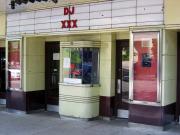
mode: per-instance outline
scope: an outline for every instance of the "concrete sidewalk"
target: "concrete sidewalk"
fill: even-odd
[[[106,121],[101,120],[89,121],[85,121],[74,119],[68,118],[64,118],[64,117],[60,119],[58,114],[50,112],[43,112],[31,114],[21,114],[9,113],[4,110],[0,110],[0,135],[180,135],[180,125],[175,125],[168,130],[166,131],[160,131],[149,129],[135,128],[133,127],[129,128],[128,125],[127,120],[122,119],[118,120]]]

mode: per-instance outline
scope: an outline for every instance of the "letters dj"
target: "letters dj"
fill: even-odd
[[[61,28],[77,28],[77,20],[64,20],[62,21],[61,22]],[[65,7],[64,10],[64,15],[69,15],[70,16],[74,14],[75,12],[75,8],[73,7]]]

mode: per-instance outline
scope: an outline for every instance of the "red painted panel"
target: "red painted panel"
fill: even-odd
[[[133,57],[134,63],[134,79],[133,84],[134,88],[133,92],[134,96],[134,100],[143,101],[156,102],[157,100],[157,68],[158,56],[157,52],[158,48],[158,33],[156,32],[148,32],[144,33],[134,33],[134,59]]]

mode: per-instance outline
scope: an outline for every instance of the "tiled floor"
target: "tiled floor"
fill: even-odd
[[[83,120],[67,118],[63,117],[60,119],[58,114],[50,112],[41,112],[30,114],[22,114],[12,113],[6,112],[5,108],[1,107],[0,112],[0,135],[180,135],[180,125],[173,125],[169,130],[165,131],[159,131],[151,129],[146,128],[142,128],[128,127],[128,125],[127,120],[122,119],[118,120],[106,121],[102,120],[88,121],[83,121]]]

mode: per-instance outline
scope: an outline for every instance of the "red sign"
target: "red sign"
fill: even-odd
[[[61,28],[77,28],[77,24],[78,20],[77,19],[75,20],[65,20],[61,21]],[[64,7],[64,15],[66,15],[70,16],[74,14],[75,12],[75,7]]]

